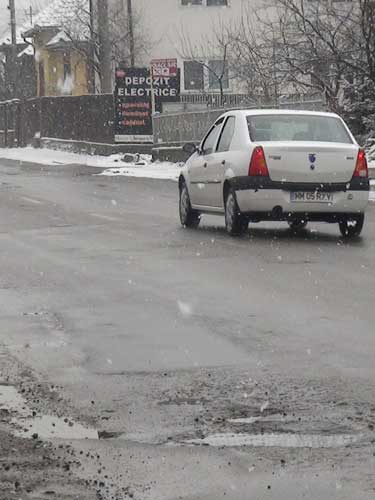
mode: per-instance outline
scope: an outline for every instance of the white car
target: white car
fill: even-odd
[[[189,143],[184,146],[184,151],[191,154],[182,171],[179,181],[180,201],[179,205],[181,224],[187,227],[197,226],[203,213],[224,214],[227,232],[232,235],[240,234],[248,228],[249,222],[272,221],[287,221],[294,231],[306,228],[308,221],[319,221],[338,223],[342,234],[347,237],[359,236],[364,223],[364,216],[369,197],[369,183],[366,157],[344,121],[336,114],[320,112],[268,110],[244,110],[228,111],[218,118],[198,147]]]

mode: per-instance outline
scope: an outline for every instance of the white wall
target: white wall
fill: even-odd
[[[156,58],[177,58],[179,62],[179,67],[183,68],[183,61],[179,54],[179,49],[181,52],[180,36],[182,29],[187,36],[192,40],[196,40],[198,44],[203,37],[209,34],[213,24],[217,25],[219,21],[229,22],[232,19],[239,19],[242,11],[243,4],[248,4],[250,0],[228,0],[228,6],[203,6],[197,5],[181,6],[182,0],[132,0],[134,10],[141,15],[142,21],[152,43],[152,48],[149,55],[144,59],[143,64],[148,65],[151,59]],[[203,0],[203,4],[207,1]]]

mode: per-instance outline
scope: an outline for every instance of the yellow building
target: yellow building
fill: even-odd
[[[89,45],[86,41],[73,40],[66,32],[62,31],[56,26],[40,26],[36,25],[24,33],[25,38],[30,39],[34,47],[37,78],[37,82],[38,96],[81,95],[92,93],[93,81],[90,68]]]

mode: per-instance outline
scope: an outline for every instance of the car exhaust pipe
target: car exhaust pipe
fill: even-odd
[[[276,206],[272,209],[271,214],[272,218],[278,220],[282,218],[283,214],[283,210],[281,206]]]

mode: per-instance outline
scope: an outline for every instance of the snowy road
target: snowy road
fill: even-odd
[[[374,356],[375,204],[371,204],[362,240],[343,243],[336,226],[314,224],[303,236],[294,236],[281,224],[253,225],[248,235],[238,240],[226,237],[221,219],[207,217],[198,231],[183,230],[178,224],[176,183],[169,181],[95,176],[88,167],[21,167],[5,160],[0,162],[0,326],[2,351],[0,379],[20,389],[25,376],[32,396],[22,393],[37,416],[56,415],[80,423],[102,438],[79,439],[79,432],[46,434],[58,453],[70,452],[69,478],[88,480],[84,498],[161,500],[274,499],[355,500],[374,499],[375,379]],[[40,493],[40,484],[31,484],[27,498]]]

